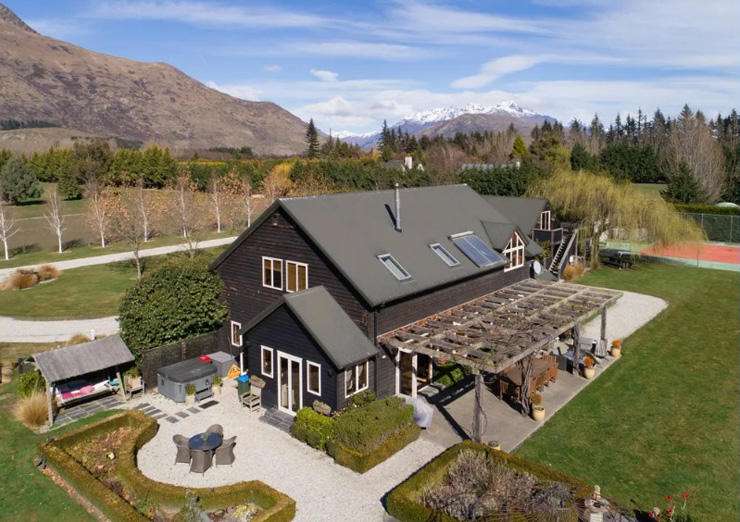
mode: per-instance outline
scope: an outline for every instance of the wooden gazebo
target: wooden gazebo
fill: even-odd
[[[385,334],[380,339],[381,344],[390,348],[425,354],[436,360],[452,360],[471,369],[475,376],[476,396],[480,397],[482,382],[481,372],[497,374],[534,355],[569,330],[573,330],[575,352],[574,360],[579,361],[579,328],[582,323],[600,313],[601,317],[601,345],[606,344],[606,308],[618,300],[622,294],[615,291],[562,282],[547,282],[530,279],[504,288]],[[480,441],[480,401],[476,400],[475,420],[473,438]]]

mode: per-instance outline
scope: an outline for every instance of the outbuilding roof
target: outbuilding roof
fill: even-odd
[[[481,196],[500,212],[506,216],[506,220],[516,224],[524,233],[528,235],[538,222],[540,214],[547,207],[547,201],[542,198],[508,197],[504,196]]]
[[[113,335],[93,341],[35,354],[34,359],[43,376],[48,383],[53,383],[114,367],[128,364],[134,361],[133,356],[119,335]]]
[[[357,326],[329,293],[324,286],[316,286],[300,292],[284,294],[281,300],[261,313],[242,329],[242,334],[246,334],[268,317],[280,306],[286,306],[339,370],[365,360],[376,355],[379,350]]]

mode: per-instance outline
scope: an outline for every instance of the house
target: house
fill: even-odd
[[[291,414],[317,400],[341,409],[352,395],[369,388],[381,397],[393,394],[413,395],[433,378],[434,364],[428,355],[387,348],[378,341],[382,335],[529,278],[531,260],[542,252],[531,236],[531,225],[542,215],[540,207],[531,206],[532,215],[517,222],[465,185],[443,186],[279,199],[212,264],[222,278],[231,314],[222,341],[242,348],[246,368],[266,381],[262,404]]]

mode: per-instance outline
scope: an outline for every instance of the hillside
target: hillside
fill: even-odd
[[[0,119],[42,120],[89,134],[164,145],[177,149],[206,149],[212,147],[235,147],[248,146],[260,154],[296,154],[304,149],[305,122],[273,103],[241,100],[209,88],[168,64],[140,62],[95,52],[38,34],[0,3]]]

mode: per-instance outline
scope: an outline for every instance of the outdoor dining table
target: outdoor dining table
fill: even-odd
[[[189,438],[189,446],[191,450],[212,451],[219,447],[223,441],[223,437],[221,434],[214,432],[205,432],[193,436]]]

